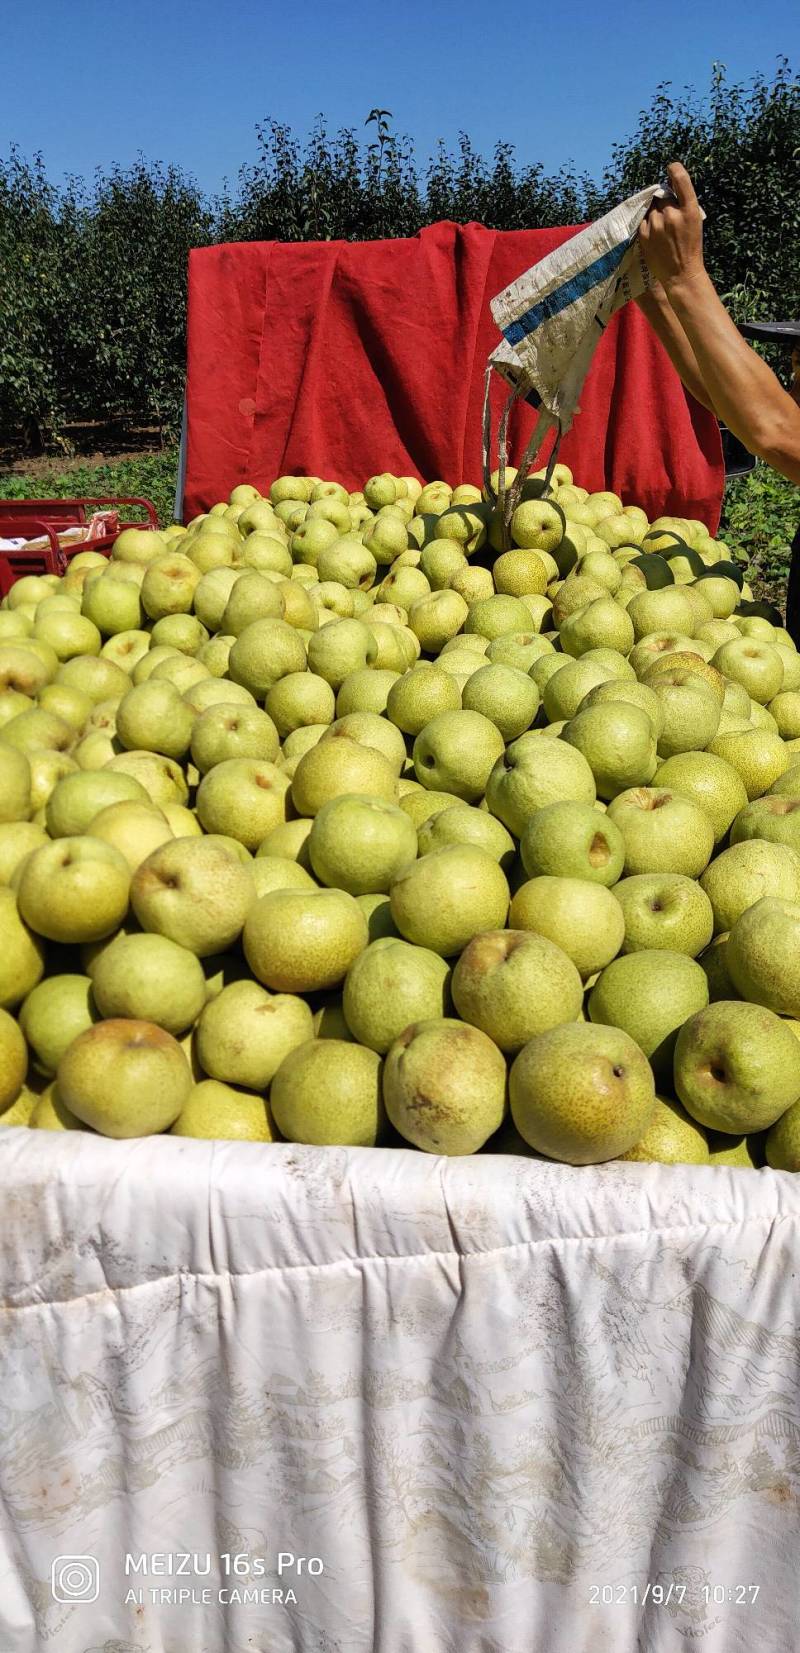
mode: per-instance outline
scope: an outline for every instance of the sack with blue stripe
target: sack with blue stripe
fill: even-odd
[[[542,487],[548,488],[561,438],[579,411],[578,400],[594,351],[612,314],[643,292],[651,280],[638,245],[638,229],[654,198],[672,193],[655,185],[636,194],[547,255],[491,301],[491,313],[504,338],[488,359],[484,403],[484,479],[488,497],[495,499],[502,514],[505,546],[510,543],[510,522],[532,464],[549,430],[556,426],[557,436]],[[539,410],[539,417],[517,473],[506,488],[508,418],[514,403],[522,398]],[[491,486],[492,433],[489,394],[492,370],[497,372],[511,388],[498,429],[499,473],[497,490]]]

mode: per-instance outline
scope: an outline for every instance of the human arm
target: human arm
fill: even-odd
[[[661,283],[655,282],[640,295],[636,302],[663,346],[686,388],[694,398],[711,412],[715,412],[703,381],[693,349],[669,302]]]
[[[676,162],[667,171],[676,202],[655,202],[639,231],[643,255],[652,275],[662,286],[670,307],[691,348],[706,394],[706,404],[747,448],[793,482],[800,483],[800,408],[763,360],[747,345],[724,307],[704,267],[702,248],[702,216],[688,172]]]

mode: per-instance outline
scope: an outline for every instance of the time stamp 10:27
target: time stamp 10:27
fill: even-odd
[[[688,1584],[672,1580],[668,1583],[618,1584],[591,1585],[589,1593],[589,1605],[632,1605],[643,1606],[650,1602],[655,1605],[683,1605],[687,1597],[696,1602],[698,1596],[705,1606],[713,1605],[754,1606],[758,1600],[760,1585],[751,1583],[729,1585],[705,1583],[690,1593]]]

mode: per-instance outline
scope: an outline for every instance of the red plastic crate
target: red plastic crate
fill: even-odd
[[[15,581],[27,575],[59,574],[63,572],[62,553],[52,526],[44,521],[37,521],[29,517],[18,519],[10,517],[0,517],[0,538],[37,537],[47,537],[50,543],[48,547],[35,550],[19,549],[0,552],[0,598],[5,597]]]
[[[27,499],[8,502],[9,509],[16,519],[34,518],[36,522],[51,524],[59,530],[88,522],[87,507],[137,505],[146,511],[148,522],[120,521],[120,531],[126,527],[147,527],[158,530],[158,517],[153,503],[146,498],[135,496],[113,497],[77,497],[73,499]]]
[[[80,552],[90,549],[109,555],[119,533],[128,527],[136,527],[149,531],[158,529],[158,517],[153,503],[144,497],[122,496],[117,498],[31,499],[0,502],[0,539],[22,537],[29,539],[47,536],[50,541],[50,548],[34,551],[23,550],[0,553],[0,597],[5,596],[11,585],[24,574],[52,572],[63,574],[72,559]],[[61,548],[56,536],[69,528],[86,524],[90,519],[90,508],[137,505],[147,513],[147,522],[121,521],[117,530],[98,539]]]

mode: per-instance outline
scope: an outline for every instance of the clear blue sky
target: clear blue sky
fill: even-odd
[[[13,6],[6,0],[1,25],[0,153],[15,141],[26,155],[41,149],[51,177],[145,157],[180,163],[211,193],[256,155],[255,123],[271,114],[304,136],[318,111],[333,125],[361,125],[375,104],[393,110],[395,128],[410,134],[423,161],[440,138],[452,144],[461,128],[486,153],[500,137],[512,141],[521,160],[541,160],[549,171],[571,158],[579,169],[599,174],[614,141],[629,134],[660,80],[707,89],[714,59],[724,62],[732,79],[746,79],[759,69],[771,75],[777,55],[800,56],[799,0],[697,0],[672,6],[652,0],[576,0],[572,5],[423,0],[330,0],[299,3],[247,0],[33,0]]]

